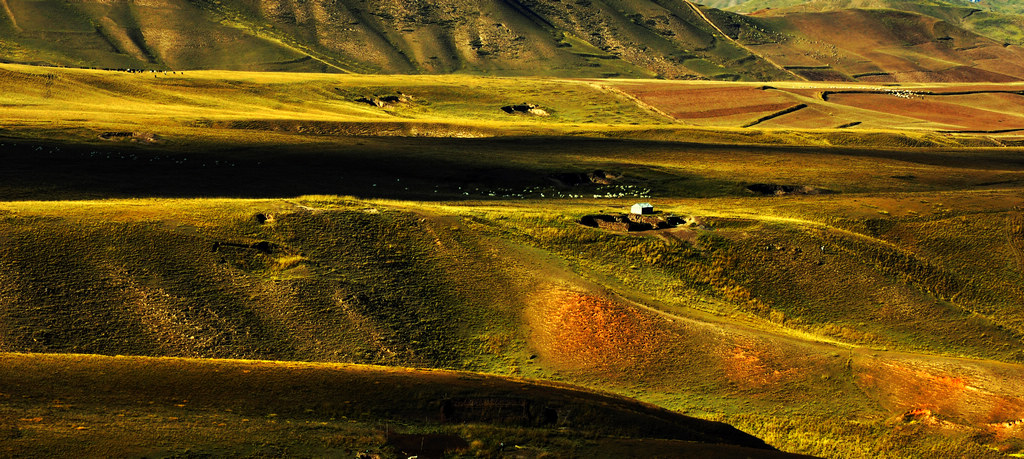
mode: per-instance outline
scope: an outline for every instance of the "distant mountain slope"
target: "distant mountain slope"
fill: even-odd
[[[171,70],[208,69],[380,73],[456,73],[574,77],[660,77],[676,79],[749,80],[850,79],[865,72],[900,81],[1003,81],[1024,78],[1022,68],[1003,66],[1001,62],[1021,62],[1020,50],[1001,47],[1018,32],[1001,26],[1009,21],[992,15],[963,19],[976,10],[937,7],[946,14],[932,17],[909,13],[853,13],[856,31],[833,27],[827,22],[843,18],[827,12],[846,4],[838,0],[781,14],[774,12],[749,17],[688,2],[587,0],[569,3],[556,0],[511,0],[493,3],[480,0],[399,1],[393,0],[312,0],[304,3],[279,0],[93,0],[0,0],[0,61],[66,66]],[[993,42],[960,29],[959,24],[981,30],[1006,30]],[[825,58],[838,45],[846,61],[858,62],[857,68]],[[857,47],[862,43],[892,51],[865,54]],[[846,0],[850,5],[884,3]],[[826,66],[827,72],[807,70]]]
[[[246,31],[224,26],[218,22],[219,18],[182,0],[134,2],[123,1],[107,2],[92,1],[72,2],[17,0],[3,0],[0,5],[0,49],[3,60],[19,62],[35,62],[60,65],[123,68],[151,68],[174,69],[211,67],[230,69],[253,69],[323,70],[325,66],[309,61],[304,54],[287,46],[254,36]]]
[[[848,9],[884,9],[915,13],[934,17],[1001,42],[1020,44],[1024,43],[1024,9],[1019,2],[1011,2],[995,4],[988,2],[973,3],[965,0],[938,1],[934,0],[821,0],[805,1],[783,0],[750,0],[745,2],[711,1],[707,3],[720,7],[727,7],[731,10],[748,13],[783,15],[795,12],[817,12],[838,11]]]
[[[849,9],[823,12],[760,13],[747,18],[767,29],[782,31],[789,39],[751,45],[752,50],[770,58],[812,80],[907,81],[1018,81],[1024,73],[1024,50],[971,32],[934,17],[892,10]]]
[[[985,0],[974,2],[967,0],[813,0],[809,1],[803,0],[702,0],[701,3],[710,7],[746,12],[755,11],[766,8],[786,8],[804,5],[825,4],[841,5],[845,4],[849,7],[878,8],[889,8],[907,11],[917,11],[921,8],[942,7],[966,7],[974,10],[1007,14],[1024,14],[1024,4],[1015,0]],[[884,4],[888,6],[869,6],[869,4]]]
[[[535,75],[649,77],[659,73],[672,78],[778,79],[792,76],[752,55],[721,34],[685,2],[666,9],[649,0],[627,9],[615,2],[562,5],[554,1],[488,2],[473,0],[446,0],[434,2],[350,1],[329,2],[324,0],[296,3],[277,0],[245,0],[207,1],[167,0],[59,3],[53,0],[4,0],[0,22],[0,55],[5,61],[50,63],[59,65],[172,69],[218,68],[222,69],[348,71],[366,73],[491,73]]]

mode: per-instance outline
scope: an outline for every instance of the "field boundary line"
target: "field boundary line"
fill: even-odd
[[[779,117],[795,112],[808,107],[807,104],[802,103],[797,105],[784,109],[766,116],[760,118],[752,122],[745,124],[740,127],[748,128]]]
[[[641,108],[652,112],[668,119],[677,124],[683,124],[682,122],[664,111],[648,103],[641,100],[637,97],[630,94],[620,89],[614,87],[595,83],[591,83],[597,88],[628,99]]]

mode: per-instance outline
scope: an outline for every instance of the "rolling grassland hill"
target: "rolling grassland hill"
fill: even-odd
[[[7,62],[83,67],[170,70],[222,69],[231,70],[409,74],[480,74],[518,76],[612,77],[762,81],[795,80],[852,80],[870,76],[869,81],[1009,81],[1024,78],[1019,43],[1009,26],[1020,24],[1019,17],[982,15],[972,19],[960,8],[921,7],[910,11],[846,9],[863,6],[831,3],[748,16],[687,2],[599,0],[574,2],[547,0],[488,2],[476,0],[446,0],[438,2],[355,1],[197,0],[95,1],[3,0],[0,10],[0,59]],[[873,3],[862,7],[884,8]]]
[[[585,391],[562,384],[534,382],[472,373],[356,365],[311,364],[228,360],[166,359],[98,356],[6,354],[0,357],[5,371],[0,377],[0,385],[14,401],[0,405],[5,420],[0,426],[0,451],[17,456],[139,456],[143,457],[220,456],[354,456],[361,453],[370,457],[440,457],[450,455],[501,457],[545,457],[550,449],[581,456],[608,452],[653,454],[664,457],[785,458],[807,457],[775,451],[757,439],[721,423],[700,420],[610,394]]]
[[[705,2],[649,0],[0,0],[0,456],[181,457],[660,457],[996,458],[1024,456],[1024,15],[1016,2],[853,0],[709,0]],[[625,217],[635,202],[653,202],[654,215]]]
[[[498,455],[502,443],[519,446],[507,456],[635,455],[640,451],[719,456],[754,441],[737,433],[731,446],[708,446],[732,429],[691,419],[726,423],[780,451],[828,457],[997,457],[1024,452],[1024,307],[1020,281],[1024,267],[1024,161],[1019,144],[1019,90],[1014,84],[908,84],[897,94],[878,84],[759,83],[340,75],[211,71],[159,75],[6,65],[3,72],[0,189],[0,384],[0,451],[19,454],[34,447],[56,452],[96,445],[90,454],[323,455],[369,450],[395,455],[403,441],[437,444],[455,455]],[[651,201],[676,227],[627,232],[587,225],[598,215],[620,214],[636,201]],[[672,94],[705,97],[707,107],[735,100],[730,90],[767,107],[688,116]],[[977,106],[1010,132],[986,132],[922,106]],[[861,126],[811,127],[811,109],[860,117]],[[584,397],[601,416],[580,425],[559,397]],[[524,383],[517,378],[555,382],[636,399],[661,409],[585,392],[547,392],[550,383]],[[672,424],[656,435],[613,431],[648,417]],[[499,415],[446,419],[470,406],[500,410]],[[759,123],[787,125],[741,127],[792,104],[808,105]],[[501,108],[532,101],[549,116]],[[127,432],[139,442],[118,447],[108,433]]]
[[[472,202],[445,205],[316,197],[282,200],[171,200],[10,202],[3,205],[2,345],[4,351],[347,362],[469,370],[566,382],[623,394],[691,415],[732,424],[783,450],[828,456],[901,457],[1019,450],[1017,420],[1022,416],[1019,265],[1002,263],[1006,247],[1019,247],[1019,215],[1006,206],[1023,198],[1018,190],[904,195],[865,193],[825,200],[748,198],[672,200],[666,210],[691,212],[706,227],[632,237],[579,226],[574,219],[613,202],[542,203]],[[81,369],[112,392],[92,400],[98,389],[76,393],[58,379],[43,385],[22,381],[28,368],[45,376],[76,361],[24,356],[4,374],[1,407],[28,415],[7,418],[13,447],[36,444],[60,449],[70,429],[78,442],[102,439],[104,417],[121,412],[128,418],[116,428],[134,431],[175,421],[233,425],[259,415],[275,420],[328,422],[342,414],[362,421],[354,438],[337,442],[284,435],[267,425],[193,437],[160,437],[169,448],[215,453],[211,438],[227,434],[243,449],[257,442],[286,452],[303,448],[379,447],[383,442],[370,426],[388,419],[416,433],[452,433],[443,426],[360,409],[307,416],[286,414],[271,406],[258,413],[178,415],[174,403],[209,410],[217,396],[169,388],[159,408],[146,407],[152,389],[113,389],[148,385],[117,375],[141,373],[161,382],[207,365],[193,360],[173,364],[182,368],[153,371],[150,360],[126,358]],[[578,441],[573,434],[518,433],[517,444],[558,454]],[[283,392],[315,406],[323,389],[303,390],[308,373],[282,375]],[[515,422],[498,422],[496,432],[473,434],[492,449]],[[425,413],[437,413],[434,396],[423,399]],[[927,194],[937,205],[918,202]]]
[[[596,137],[625,140],[680,141],[692,143],[894,148],[909,147],[987,147],[1020,145],[1024,138],[1024,84],[909,84],[780,82],[772,83],[516,78],[465,76],[385,76],[252,72],[194,71],[171,74],[141,74],[0,64],[0,88],[3,92],[4,122],[0,129],[13,137],[71,140],[81,143],[59,154],[99,155],[95,142],[117,151],[126,145],[174,150],[184,158],[193,153],[187,146],[198,136],[224,150],[236,145],[260,146],[266,154],[261,160],[235,160],[235,166],[255,171],[263,160],[282,171],[300,170],[305,162],[288,162],[279,156],[297,144],[318,144],[328,150],[338,137],[366,137],[346,149],[375,150],[375,137],[488,138],[549,138],[554,148],[564,148],[564,138]],[[100,188],[120,183],[128,197],[139,176],[123,170],[184,160],[171,154],[142,164],[128,152],[117,152],[118,167],[87,162],[84,166],[72,166],[69,157],[34,171],[27,188],[47,182],[60,187],[49,176],[77,180],[76,168],[119,179],[92,182]],[[374,167],[375,159],[354,153],[331,158],[336,162],[347,156],[346,194],[355,194],[374,182],[358,171]],[[196,162],[175,164],[174,182],[216,188],[221,181],[200,179],[226,166]],[[496,164],[477,154],[450,166],[454,170],[473,169],[475,175],[490,175],[484,169],[535,169],[545,164],[520,161]],[[275,179],[239,184],[247,192],[222,190],[218,196],[274,196]],[[410,145],[399,166],[413,171],[421,161],[422,145]],[[30,156],[10,162],[7,171],[16,171],[15,161],[39,161],[46,157]],[[19,176],[11,176],[2,186],[21,188]],[[318,192],[310,182],[303,193]],[[319,186],[339,180],[323,177]],[[159,184],[144,183],[139,191]]]

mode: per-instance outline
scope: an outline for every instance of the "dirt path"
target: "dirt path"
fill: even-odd
[[[840,367],[834,362],[845,362],[845,373],[833,373],[832,377],[845,378],[856,391],[843,396],[850,402],[874,405],[885,413],[896,414],[919,408],[961,420],[946,425],[950,429],[986,432],[997,422],[1024,417],[1024,398],[1020,394],[1020,379],[1024,374],[1024,365],[979,358],[962,357],[909,350],[893,350],[848,343],[740,314],[721,315],[693,308],[667,305],[632,290],[611,279],[582,267],[571,268],[556,256],[549,256],[544,266],[548,272],[561,271],[562,279],[580,278],[577,287],[652,316],[680,324],[687,330],[708,330],[735,349],[752,343],[774,349],[789,349],[810,359],[804,360],[783,357],[785,353],[776,354],[781,359],[775,363],[777,371],[818,375],[815,371],[836,371]],[[737,356],[726,353],[709,357],[724,362],[735,362]],[[770,381],[763,389],[768,393],[780,387]],[[815,367],[815,362],[829,367],[825,362],[832,362],[830,370]],[[808,380],[806,376],[792,381]]]
[[[799,225],[821,229],[849,237],[863,240],[890,248],[894,250],[900,250],[899,246],[883,239],[877,238],[861,233],[840,228],[816,221],[790,217],[785,217],[762,215],[740,215],[726,214],[718,215],[708,214],[709,217],[732,217],[747,218],[764,222],[786,223],[790,224]]]
[[[296,208],[304,211],[308,211],[313,212],[317,211],[326,210],[324,209],[311,207],[300,204],[291,200],[284,200],[283,202],[295,207]]]
[[[23,31],[17,23],[13,13],[9,7],[7,0],[0,0],[0,5],[3,9],[5,13],[8,17],[15,31],[19,33]]]
[[[324,65],[345,74],[358,73],[351,69],[368,70],[353,62],[345,62],[339,59],[319,52],[301,44],[295,43],[272,31],[268,31],[242,20],[225,6],[215,6],[210,9],[223,17],[222,21],[231,27],[237,28],[254,37],[271,42],[319,62]]]
[[[1015,233],[1015,226],[1024,225],[1024,216],[1019,212],[1013,212],[1008,216],[1006,225],[1004,229],[1008,244],[1015,256],[1017,262],[1018,268],[1024,277],[1024,247],[1024,241],[1020,241]]]
[[[807,79],[785,68],[767,57],[754,52],[753,50],[733,39],[718,27],[702,10],[689,0],[684,0],[696,14],[697,14],[710,26],[720,34],[727,40],[754,56],[756,56],[775,67],[779,70],[792,76],[799,80],[808,81]]]

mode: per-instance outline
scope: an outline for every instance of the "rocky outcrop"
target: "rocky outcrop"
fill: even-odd
[[[598,214],[584,216],[578,222],[583,225],[613,231],[624,232],[674,228],[684,223],[684,219],[674,216],[652,215],[622,214],[611,215]]]
[[[753,194],[763,196],[780,196],[793,194],[800,195],[815,195],[832,193],[832,191],[826,189],[803,185],[784,185],[759,183],[746,186],[746,190]]]
[[[413,98],[400,92],[394,95],[376,95],[368,97],[361,97],[355,100],[357,102],[372,105],[377,107],[384,108],[404,103],[410,102]]]
[[[509,105],[501,107],[501,110],[508,114],[519,114],[543,117],[549,116],[548,112],[531,103],[524,103],[520,104]]]

